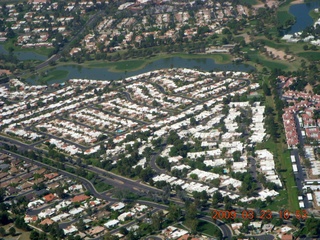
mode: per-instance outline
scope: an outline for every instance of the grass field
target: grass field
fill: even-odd
[[[145,59],[127,60],[114,62],[100,61],[89,61],[82,64],[81,65],[85,67],[94,68],[102,68],[106,67],[110,71],[114,72],[133,71],[138,70],[143,68],[148,64],[161,59],[164,59],[172,57],[179,57],[187,59],[203,59],[208,58],[212,59],[217,63],[221,64],[226,63],[230,63],[231,61],[231,56],[228,54],[191,54],[176,53],[174,54],[160,54],[154,57],[148,58],[150,59]]]
[[[38,81],[42,83],[47,82],[53,80],[57,80],[62,79],[66,77],[67,77],[69,72],[64,70],[52,70],[48,71],[48,72],[47,76],[41,77],[40,76]]]
[[[253,5],[259,3],[255,0],[240,0],[239,2],[242,4],[248,4]]]
[[[269,60],[264,56],[261,55],[257,53],[249,53],[250,59],[250,61],[254,67],[260,68],[259,67],[258,65],[261,65],[261,69],[263,67],[265,67],[271,70],[276,68],[280,68],[284,70],[287,70],[290,66],[290,64],[285,64],[284,61],[276,60]]]
[[[0,239],[13,240],[25,240],[30,239],[30,237],[31,231],[26,231],[19,229],[15,227],[16,231],[16,235],[14,236],[12,236],[8,234],[2,238]],[[10,224],[3,226],[7,233],[8,233],[10,228],[15,226],[13,225],[15,224]]]
[[[109,190],[113,188],[112,186],[102,181],[95,183],[94,184],[95,189],[99,192],[103,192]]]
[[[319,61],[320,59],[320,52],[302,52],[297,55],[304,58],[305,58],[310,61]]]
[[[286,11],[278,11],[277,13],[277,17],[278,21],[281,25],[285,25],[288,20],[292,20],[294,21],[295,19],[293,15]]]
[[[278,210],[284,207],[291,211],[299,210],[298,197],[298,189],[297,189],[290,159],[290,154],[289,150],[283,150],[288,148],[284,143],[276,143],[269,139],[268,141],[257,146],[258,149],[268,149],[273,153],[275,161],[277,166],[278,172],[281,176],[281,178],[284,183],[286,189],[279,193],[281,194],[275,199],[274,203],[269,206],[268,205],[268,209],[273,210]]]
[[[309,12],[310,17],[315,21],[320,17],[320,14],[315,12],[316,11],[312,10]]]
[[[217,231],[220,231],[220,229],[215,226],[215,225],[205,221],[200,220],[199,223],[197,230],[197,231],[205,234],[211,236],[215,236]]]
[[[284,206],[290,211],[294,211],[299,209],[298,198],[298,189],[297,189],[294,177],[291,160],[290,159],[290,152],[287,148],[287,146],[285,142],[285,138],[283,130],[281,130],[280,137],[278,138],[278,142],[275,142],[270,138],[265,142],[258,144],[257,145],[256,149],[267,149],[273,153],[277,171],[281,175],[281,179],[284,184],[285,188],[276,199],[273,204],[267,207],[273,210],[277,210]],[[266,105],[275,108],[272,96],[266,96]],[[275,120],[278,120],[277,116],[275,116]]]
[[[108,62],[89,62],[87,66],[91,68],[102,68],[106,67],[111,71],[117,72],[132,71],[139,69],[143,67],[147,64],[147,61],[138,59],[140,60],[133,60],[121,61],[112,63]]]
[[[3,44],[4,49],[8,51],[11,46],[14,50],[14,51],[25,52],[34,52],[41,55],[48,56],[50,52],[54,49],[52,48],[43,47],[37,48],[21,48],[20,46],[16,46],[14,43],[15,40],[14,39],[10,39]]]

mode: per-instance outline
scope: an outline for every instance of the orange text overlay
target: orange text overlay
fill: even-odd
[[[290,212],[287,210],[281,210],[277,212],[273,212],[270,210],[261,210],[257,212],[253,210],[244,210],[240,212],[236,212],[235,210],[227,211],[229,210],[213,210],[212,213],[212,218],[221,220],[228,219],[247,219],[251,220],[253,219],[270,220],[274,218],[280,218],[286,220],[287,220],[292,217],[303,220],[307,218],[308,216],[307,211],[305,210],[298,210],[294,212]]]

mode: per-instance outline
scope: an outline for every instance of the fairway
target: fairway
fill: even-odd
[[[253,5],[259,3],[255,0],[240,0],[239,2],[242,4],[248,4]]]
[[[228,54],[191,54],[176,53],[172,54],[160,54],[156,56],[149,58],[148,60],[144,59],[129,60],[113,62],[105,61],[88,61],[80,65],[85,67],[92,68],[106,68],[112,72],[122,72],[127,71],[127,72],[139,70],[145,67],[145,66],[158,60],[171,58],[174,57],[180,57],[186,59],[213,59],[216,63],[221,64],[231,63],[231,56]]]
[[[39,77],[39,82],[46,82],[54,80],[59,80],[64,78],[67,77],[69,72],[64,70],[52,70],[48,72],[47,76],[41,77]]]
[[[320,59],[320,53],[318,52],[302,52],[297,55],[304,58],[305,58],[310,61],[319,61]]]
[[[286,11],[281,11],[277,12],[277,14],[278,21],[281,25],[285,25],[287,21],[291,20],[294,21],[295,19],[293,15]]]

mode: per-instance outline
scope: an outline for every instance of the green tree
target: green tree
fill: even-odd
[[[168,211],[169,211],[168,215],[168,219],[173,222],[174,222],[178,221],[181,217],[182,212],[180,207],[178,205],[174,204],[170,204]]]
[[[0,234],[1,236],[5,236],[6,234],[6,230],[2,227],[0,227]]]
[[[185,223],[186,225],[190,230],[191,234],[196,234],[197,230],[197,229],[199,222],[197,219],[187,219]]]
[[[295,217],[291,220],[292,225],[298,228],[300,228],[301,224],[300,220]]]
[[[152,223],[152,227],[154,231],[157,231],[161,229],[163,218],[163,212],[161,211],[158,212],[153,214],[151,218]]]
[[[307,230],[308,234],[308,236],[318,236],[320,233],[320,220],[313,217],[311,217],[306,220],[305,226]]]
[[[218,191],[217,191],[213,194],[212,199],[212,206],[213,208],[217,208],[218,207],[218,203],[221,203],[223,201],[223,197],[221,193]]]
[[[38,240],[40,235],[39,234],[37,231],[33,230],[30,235],[30,240]]]
[[[13,227],[12,227],[9,229],[9,233],[11,236],[15,236],[16,234],[16,229]]]
[[[232,153],[234,161],[237,162],[241,161],[240,160],[241,155],[241,151],[236,151]]]
[[[197,208],[195,204],[193,203],[188,203],[187,202],[186,206],[185,210],[186,208],[185,216],[186,220],[191,219],[191,220],[196,218],[197,214]]]

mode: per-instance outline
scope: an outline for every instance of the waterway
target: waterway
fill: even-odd
[[[61,71],[68,72],[67,76],[48,81],[48,84],[56,83],[60,83],[73,78],[91,79],[98,80],[117,80],[128,77],[147,72],[159,69],[170,68],[195,68],[199,70],[208,71],[241,71],[248,72],[255,69],[251,66],[246,64],[237,64],[233,63],[227,64],[217,64],[213,59],[209,58],[199,58],[193,59],[177,57],[171,57],[154,61],[148,64],[143,68],[135,71],[121,72],[112,72],[105,68],[90,68],[82,67],[79,65],[60,66],[48,71],[49,76],[51,71]],[[37,84],[40,77],[26,79],[31,84]]]
[[[312,18],[311,18],[309,14],[313,9],[318,8],[320,7],[320,1],[318,0],[317,1],[313,1],[308,3],[296,4],[290,6],[289,11],[296,19],[296,20],[295,24],[288,29],[285,33],[286,34],[291,34],[302,31],[308,26],[312,26],[314,22]]]
[[[47,56],[38,54],[32,51],[14,51],[13,53],[18,59],[22,61],[29,60],[34,60],[45,61],[47,58]],[[0,44],[0,53],[4,54],[8,54],[8,50],[7,52],[2,44]]]

